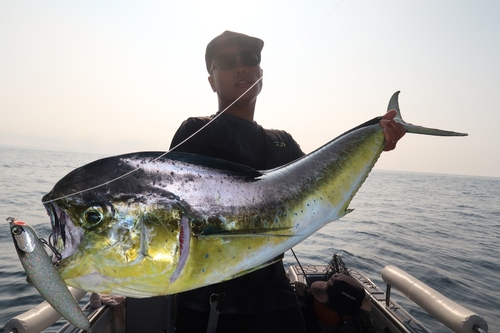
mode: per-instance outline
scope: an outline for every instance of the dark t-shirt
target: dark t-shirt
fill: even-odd
[[[291,135],[284,131],[265,129],[256,123],[228,114],[221,114],[205,128],[174,150],[177,151],[199,154],[227,160],[245,165],[260,170],[272,169],[291,162],[304,155],[300,148]],[[209,298],[211,294],[223,292],[227,295],[226,305],[221,310],[222,314],[241,313],[260,313],[279,310],[298,305],[295,294],[291,287],[285,273],[282,261],[276,263],[232,280],[179,294],[179,306],[195,310],[209,312]],[[175,134],[171,144],[171,148],[177,145],[208,123],[214,116],[208,117],[196,117],[190,118],[183,122]]]
[[[194,153],[223,159],[249,166],[258,170],[271,169],[291,162],[304,155],[300,148],[291,135],[284,131],[266,129],[254,122],[227,114],[222,114],[205,128],[180,146],[175,151]],[[208,117],[196,117],[190,118],[183,122],[172,140],[171,148],[178,144],[208,123],[214,116]]]

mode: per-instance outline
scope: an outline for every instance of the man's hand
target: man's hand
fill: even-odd
[[[406,133],[406,131],[402,125],[397,123],[393,119],[397,114],[396,110],[390,110],[384,115],[380,121],[380,124],[383,128],[385,139],[385,145],[383,151],[389,151],[395,149],[398,140],[402,138]]]

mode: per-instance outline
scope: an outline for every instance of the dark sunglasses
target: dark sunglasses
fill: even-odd
[[[211,66],[210,73],[212,73],[214,64],[215,62],[220,70],[228,70],[235,69],[237,65],[237,60],[239,57],[241,64],[247,67],[251,67],[255,66],[259,64],[261,60],[261,54],[253,51],[248,50],[235,53],[225,53],[217,55],[214,59]]]

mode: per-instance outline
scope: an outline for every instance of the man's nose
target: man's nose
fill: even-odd
[[[239,55],[236,59],[236,67],[235,69],[236,73],[245,73],[247,72],[247,68],[241,61],[241,59]]]

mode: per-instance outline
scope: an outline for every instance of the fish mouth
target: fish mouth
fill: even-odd
[[[52,248],[56,252],[52,259],[54,262],[71,256],[83,239],[83,231],[76,227],[69,216],[60,208],[52,202],[48,202],[43,204],[50,218],[52,227],[52,233],[49,238],[49,242]]]

